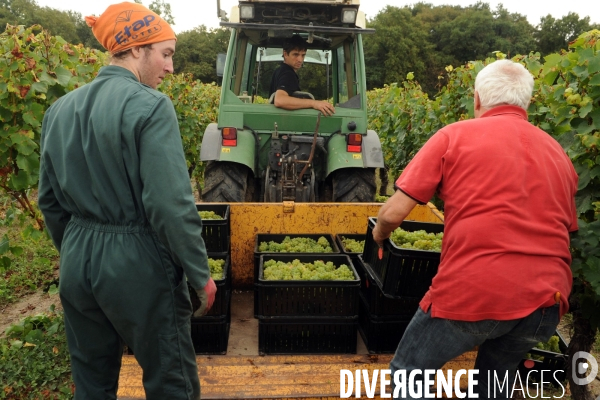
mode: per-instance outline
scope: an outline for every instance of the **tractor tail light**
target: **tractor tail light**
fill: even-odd
[[[222,131],[222,145],[224,146],[228,146],[233,147],[237,146],[237,129],[235,128],[223,128]]]
[[[361,152],[362,142],[362,135],[360,134],[353,133],[347,135],[347,152],[351,152],[356,153]]]

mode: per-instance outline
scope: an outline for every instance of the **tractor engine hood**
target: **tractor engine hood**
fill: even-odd
[[[303,109],[290,111],[277,108],[272,105],[243,103],[230,90],[224,90],[218,128],[229,127],[240,129],[248,127],[256,131],[274,131],[276,122],[278,131],[312,134],[315,129],[318,112],[312,109]],[[328,133],[339,132],[343,134],[350,133],[367,133],[367,122],[362,111],[337,106],[335,115],[322,117],[320,122],[319,133]],[[265,113],[265,107],[272,108],[269,112]],[[355,126],[350,123],[354,122]]]

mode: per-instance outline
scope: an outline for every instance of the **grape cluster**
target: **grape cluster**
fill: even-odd
[[[344,248],[347,252],[356,253],[362,253],[364,248],[365,242],[365,240],[358,241],[353,239],[342,237],[342,243],[344,247]]]
[[[200,215],[201,219],[214,220],[221,220],[224,218],[213,211],[199,211],[198,214]]]
[[[551,351],[557,353],[561,353],[559,346],[559,340],[558,336],[554,335],[545,343],[539,342],[535,347],[539,349],[544,350]]]
[[[261,242],[258,248],[259,252],[295,253],[332,253],[333,251],[328,240],[323,235],[317,240],[305,237],[301,237],[291,238],[287,235],[281,243],[273,241],[265,242]]]
[[[317,260],[312,263],[303,263],[296,259],[291,262],[276,261],[271,259],[264,262],[264,266],[263,275],[265,280],[355,280],[354,274],[350,268],[344,264],[337,267],[331,261],[325,262]]]
[[[548,341],[544,343],[540,342],[534,347],[538,349],[549,351],[560,354],[561,352],[559,345],[559,340],[558,336],[554,335]],[[525,358],[537,360],[543,360],[543,356],[536,355],[528,353]]]
[[[397,246],[404,249],[426,250],[438,252],[441,252],[441,248],[443,236],[443,233],[428,233],[424,230],[419,230],[411,232],[398,228],[392,232],[390,239]]]
[[[375,202],[384,203],[388,200],[390,196],[382,196],[378,194],[376,194],[375,197]]]
[[[216,259],[208,258],[208,262],[210,269],[211,277],[215,280],[221,280],[224,278],[224,274],[223,267],[225,263],[225,260],[221,259]]]

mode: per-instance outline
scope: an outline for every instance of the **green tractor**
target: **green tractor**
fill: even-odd
[[[202,198],[206,202],[373,202],[376,190],[375,169],[384,167],[382,148],[377,133],[367,129],[367,101],[362,35],[374,31],[365,27],[365,16],[359,9],[358,0],[286,0],[262,0],[258,1],[242,1],[232,10],[230,21],[220,25],[231,29],[231,36],[223,70],[222,89],[217,123],[210,124],[205,131],[201,148],[200,160],[206,163]],[[330,101],[335,107],[335,115],[323,116],[315,109],[285,110],[274,106],[268,100],[272,73],[282,62],[283,41],[296,34],[303,37],[308,45],[304,66],[299,70],[301,91],[296,95]]]

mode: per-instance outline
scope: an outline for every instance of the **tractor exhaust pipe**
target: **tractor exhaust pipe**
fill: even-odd
[[[224,10],[221,10],[220,5],[220,0],[217,0],[217,17],[221,20],[225,19],[227,14]]]

